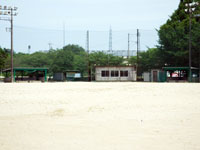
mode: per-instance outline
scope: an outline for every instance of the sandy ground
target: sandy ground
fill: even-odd
[[[0,150],[200,150],[200,84],[189,84],[187,83],[177,84],[137,83],[42,83],[22,83],[8,84],[0,83]]]

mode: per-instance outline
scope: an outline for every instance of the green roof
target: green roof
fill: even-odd
[[[191,67],[163,67],[163,70],[174,70],[172,71],[177,70],[189,70],[190,68]],[[198,68],[192,67],[191,68],[193,70],[198,70]]]
[[[40,68],[26,67],[14,67],[13,70],[18,71],[44,71],[49,69],[47,68]],[[10,68],[3,70],[3,72],[6,72],[11,71],[11,68]]]

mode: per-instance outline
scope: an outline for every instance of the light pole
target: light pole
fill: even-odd
[[[137,74],[137,80],[138,82],[138,77],[139,73],[138,75],[139,72],[139,68],[138,70],[139,66],[139,58],[140,44],[140,33],[138,28],[137,31],[137,64],[136,68]]]
[[[130,34],[128,32],[128,55],[127,57],[129,60],[130,56]]]
[[[199,83],[200,81],[200,49],[199,51]],[[195,14],[194,17],[200,17],[200,14]]]
[[[192,35],[191,31],[192,27],[192,15],[195,10],[195,7],[200,4],[197,2],[192,2],[190,3],[186,3],[185,5],[186,7],[185,12],[189,13],[189,82],[193,81],[192,80],[192,69],[191,71],[192,63],[191,57],[192,53],[191,55],[192,51]]]
[[[0,20],[9,21],[10,21],[11,25],[10,31],[11,33],[11,82],[15,81],[14,80],[13,73],[13,16],[16,16],[17,14],[16,12],[18,8],[17,7],[13,7],[9,6],[10,7],[6,6],[1,6],[0,4],[0,15],[5,16],[11,16],[9,17],[0,18]]]
[[[88,66],[88,82],[91,82],[92,79],[91,74],[91,70],[90,61],[90,57],[89,44],[89,29],[86,34],[86,48],[87,52]]]

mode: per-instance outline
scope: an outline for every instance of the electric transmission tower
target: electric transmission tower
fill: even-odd
[[[89,55],[89,31],[87,31],[86,36],[86,50]]]

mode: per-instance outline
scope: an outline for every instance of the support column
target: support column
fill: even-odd
[[[16,74],[16,70],[14,70],[13,73],[13,80],[15,83]]]
[[[47,82],[47,70],[45,70],[45,82]]]
[[[167,71],[165,69],[164,74],[164,82],[167,82]]]

